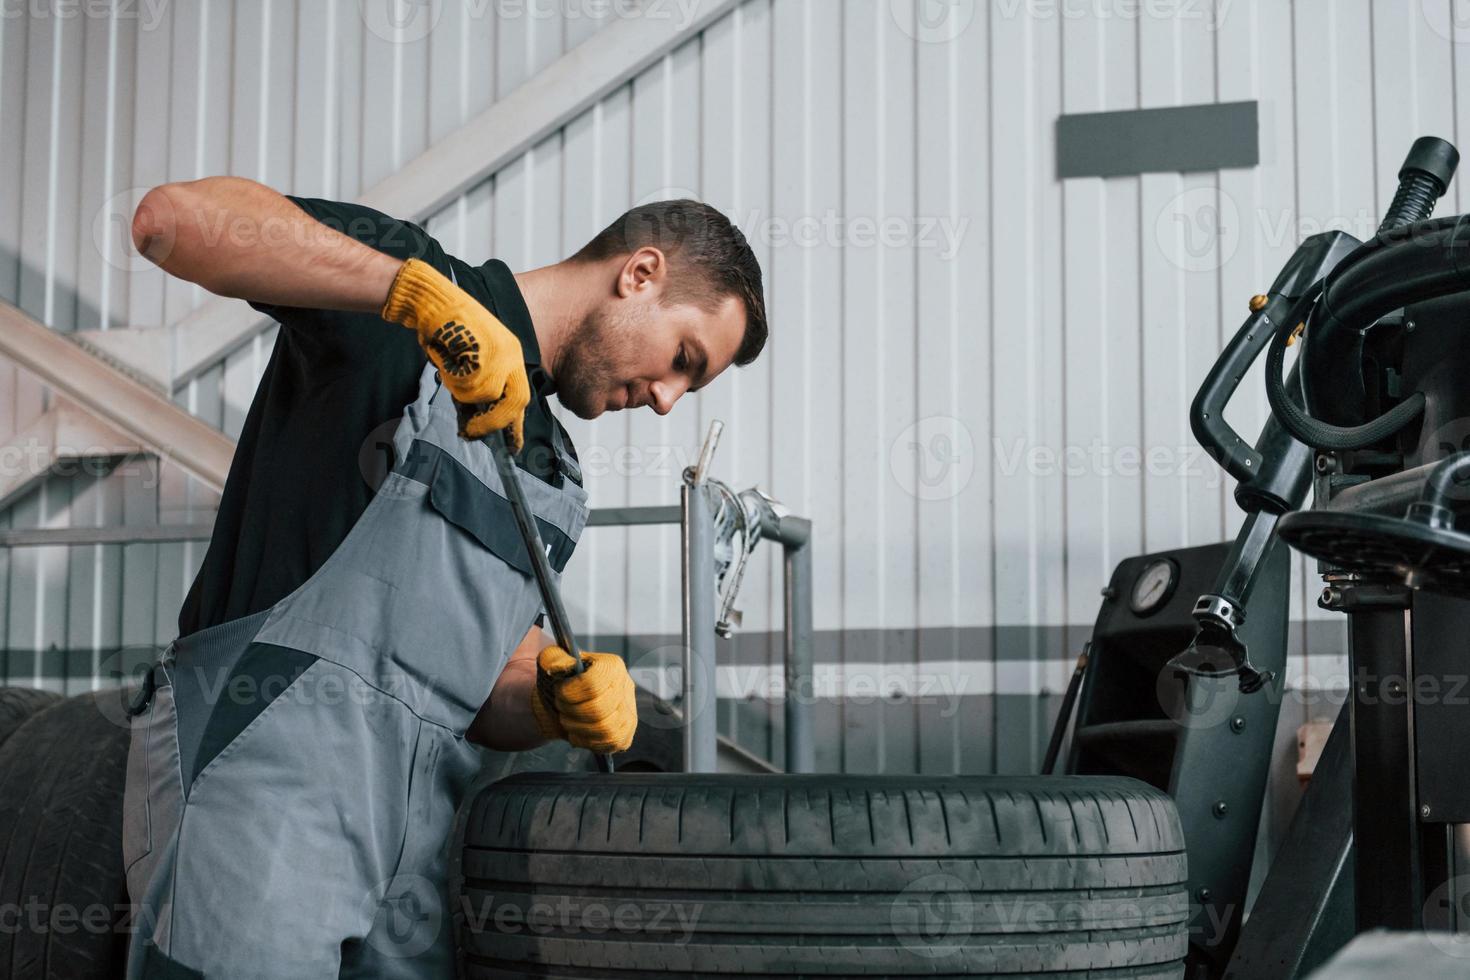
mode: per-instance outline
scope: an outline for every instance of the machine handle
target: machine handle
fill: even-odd
[[[1190,411],[1191,430],[1198,441],[1237,482],[1249,483],[1260,471],[1263,456],[1225,421],[1224,411],[1248,369],[1273,336],[1278,320],[1290,311],[1291,303],[1279,295],[1253,298],[1251,314],[1242,325],[1211,368],[1193,400]]]
[[[1267,345],[1299,299],[1362,243],[1341,231],[1318,233],[1304,240],[1285,264],[1266,294],[1251,298],[1249,315],[1211,368],[1190,407],[1191,430],[1204,449],[1241,485],[1251,485],[1260,480],[1263,466],[1269,471],[1274,464],[1256,447],[1245,441],[1224,419],[1223,412],[1252,363]]]

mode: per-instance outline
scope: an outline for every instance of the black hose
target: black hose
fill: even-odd
[[[1320,450],[1345,450],[1360,449],[1378,442],[1396,432],[1423,412],[1426,400],[1421,392],[1414,392],[1409,398],[1378,418],[1361,425],[1343,427],[1328,424],[1313,418],[1294,402],[1286,390],[1282,375],[1287,340],[1293,332],[1313,311],[1313,307],[1325,289],[1320,282],[1306,293],[1277,327],[1268,348],[1265,369],[1268,400],[1276,417],[1292,436],[1302,443]]]
[[[1361,369],[1365,328],[1382,316],[1407,305],[1470,289],[1470,215],[1410,226],[1414,233],[1389,244],[1376,240],[1354,251],[1329,275],[1313,323],[1302,366],[1304,405],[1313,417],[1338,427],[1362,423],[1367,394]]]
[[[1466,217],[1462,215],[1450,215],[1425,220],[1408,225],[1398,225],[1386,230],[1382,229],[1376,234],[1362,243],[1339,262],[1327,277],[1330,282],[1340,280],[1362,262],[1379,254],[1386,249],[1412,244],[1427,246],[1439,241],[1441,233],[1454,229]]]
[[[1408,226],[1429,216],[1437,199],[1445,192],[1445,185],[1431,175],[1419,173],[1403,177],[1391,204],[1388,215],[1377,230],[1382,233]]]
[[[1381,227],[1379,231],[1342,260],[1333,271],[1333,275],[1342,275],[1356,262],[1386,248],[1426,241],[1441,232],[1452,229],[1463,219],[1464,215],[1447,215],[1415,222],[1407,225],[1397,224],[1387,228]]]
[[[1423,398],[1413,396],[1379,419],[1363,423],[1362,414],[1367,395],[1361,368],[1365,329],[1384,315],[1408,305],[1470,290],[1470,214],[1410,225],[1413,233],[1392,243],[1376,239],[1351,254],[1328,276],[1315,309],[1300,372],[1304,412],[1288,408],[1279,417],[1292,436],[1319,449],[1358,449],[1393,433],[1422,411]],[[1274,352],[1278,358],[1284,355],[1284,341],[1281,337]],[[1273,350],[1268,347],[1268,364],[1272,362]],[[1268,397],[1272,386],[1268,369]]]
[[[1443,292],[1470,287],[1470,263],[1467,248],[1470,244],[1470,215],[1457,215],[1442,220],[1422,223],[1411,236],[1379,245],[1376,238],[1353,252],[1327,278],[1325,304],[1336,317],[1346,319],[1352,316],[1352,310],[1376,302],[1364,293],[1411,301],[1416,298],[1411,294],[1427,283],[1438,284]]]
[[[1421,221],[1431,214],[1438,198],[1444,194],[1458,164],[1459,154],[1456,148],[1446,140],[1430,136],[1424,136],[1415,140],[1398,174],[1399,185],[1394,198],[1379,228],[1379,233]]]
[[[1423,413],[1427,399],[1418,390],[1375,419],[1357,425],[1368,400],[1361,367],[1365,332],[1379,318],[1406,305],[1470,290],[1470,215],[1428,219],[1437,199],[1443,195],[1460,157],[1452,144],[1432,136],[1416,139],[1400,171],[1397,192],[1375,236],[1343,259],[1326,279],[1309,290],[1276,328],[1267,349],[1266,382],[1268,399],[1277,420],[1297,441],[1321,450],[1345,451],[1365,448],[1387,439]],[[1289,336],[1310,316],[1313,321],[1298,369],[1303,404],[1298,405],[1287,391],[1281,375]]]

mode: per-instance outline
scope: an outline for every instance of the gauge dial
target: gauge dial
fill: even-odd
[[[1136,615],[1143,616],[1152,614],[1165,604],[1172,595],[1177,584],[1177,567],[1172,560],[1164,558],[1150,562],[1140,573],[1135,581],[1130,598],[1130,608]]]

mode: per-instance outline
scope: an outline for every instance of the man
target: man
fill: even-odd
[[[633,686],[620,657],[587,653],[583,672],[535,626],[541,603],[484,436],[502,430],[512,444],[554,568],[564,567],[587,516],[575,452],[546,403],[551,393],[581,418],[644,405],[666,414],[683,394],[758,355],[767,337],[759,267],[744,238],[718,211],[688,200],[636,207],[563,263],[515,274],[495,259],[474,267],[448,254],[420,228],[356,205],[288,198],[246,179],[215,178],[154,188],[134,215],[135,247],[171,274],[249,303],[283,325],[241,434],[206,557],[181,610],[179,632],[135,700],[124,831],[129,890],[136,910],[128,977],[450,977],[454,944],[445,909],[445,856],[453,816],[478,765],[471,741],[500,750],[523,750],[555,737],[601,753],[626,749],[637,725]],[[371,472],[376,443],[392,440],[392,469],[381,481]]]

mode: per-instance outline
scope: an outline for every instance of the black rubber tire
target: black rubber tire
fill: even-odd
[[[122,805],[129,741],[129,731],[120,724],[118,692],[101,692],[66,699],[29,718],[0,748],[0,909],[17,918],[0,924],[0,975],[38,980],[108,980],[121,976],[127,941],[127,898],[121,847]]]
[[[60,701],[60,696],[52,692],[32,688],[18,687],[0,687],[0,746],[4,743],[26,720],[39,711]]]
[[[873,777],[849,775],[613,774],[523,773],[486,788],[469,806],[455,908],[464,976],[476,980],[511,978],[630,978],[659,973],[693,977],[899,976],[960,977],[1181,978],[1189,917],[1183,832],[1172,800],[1146,784],[1122,777]]]

